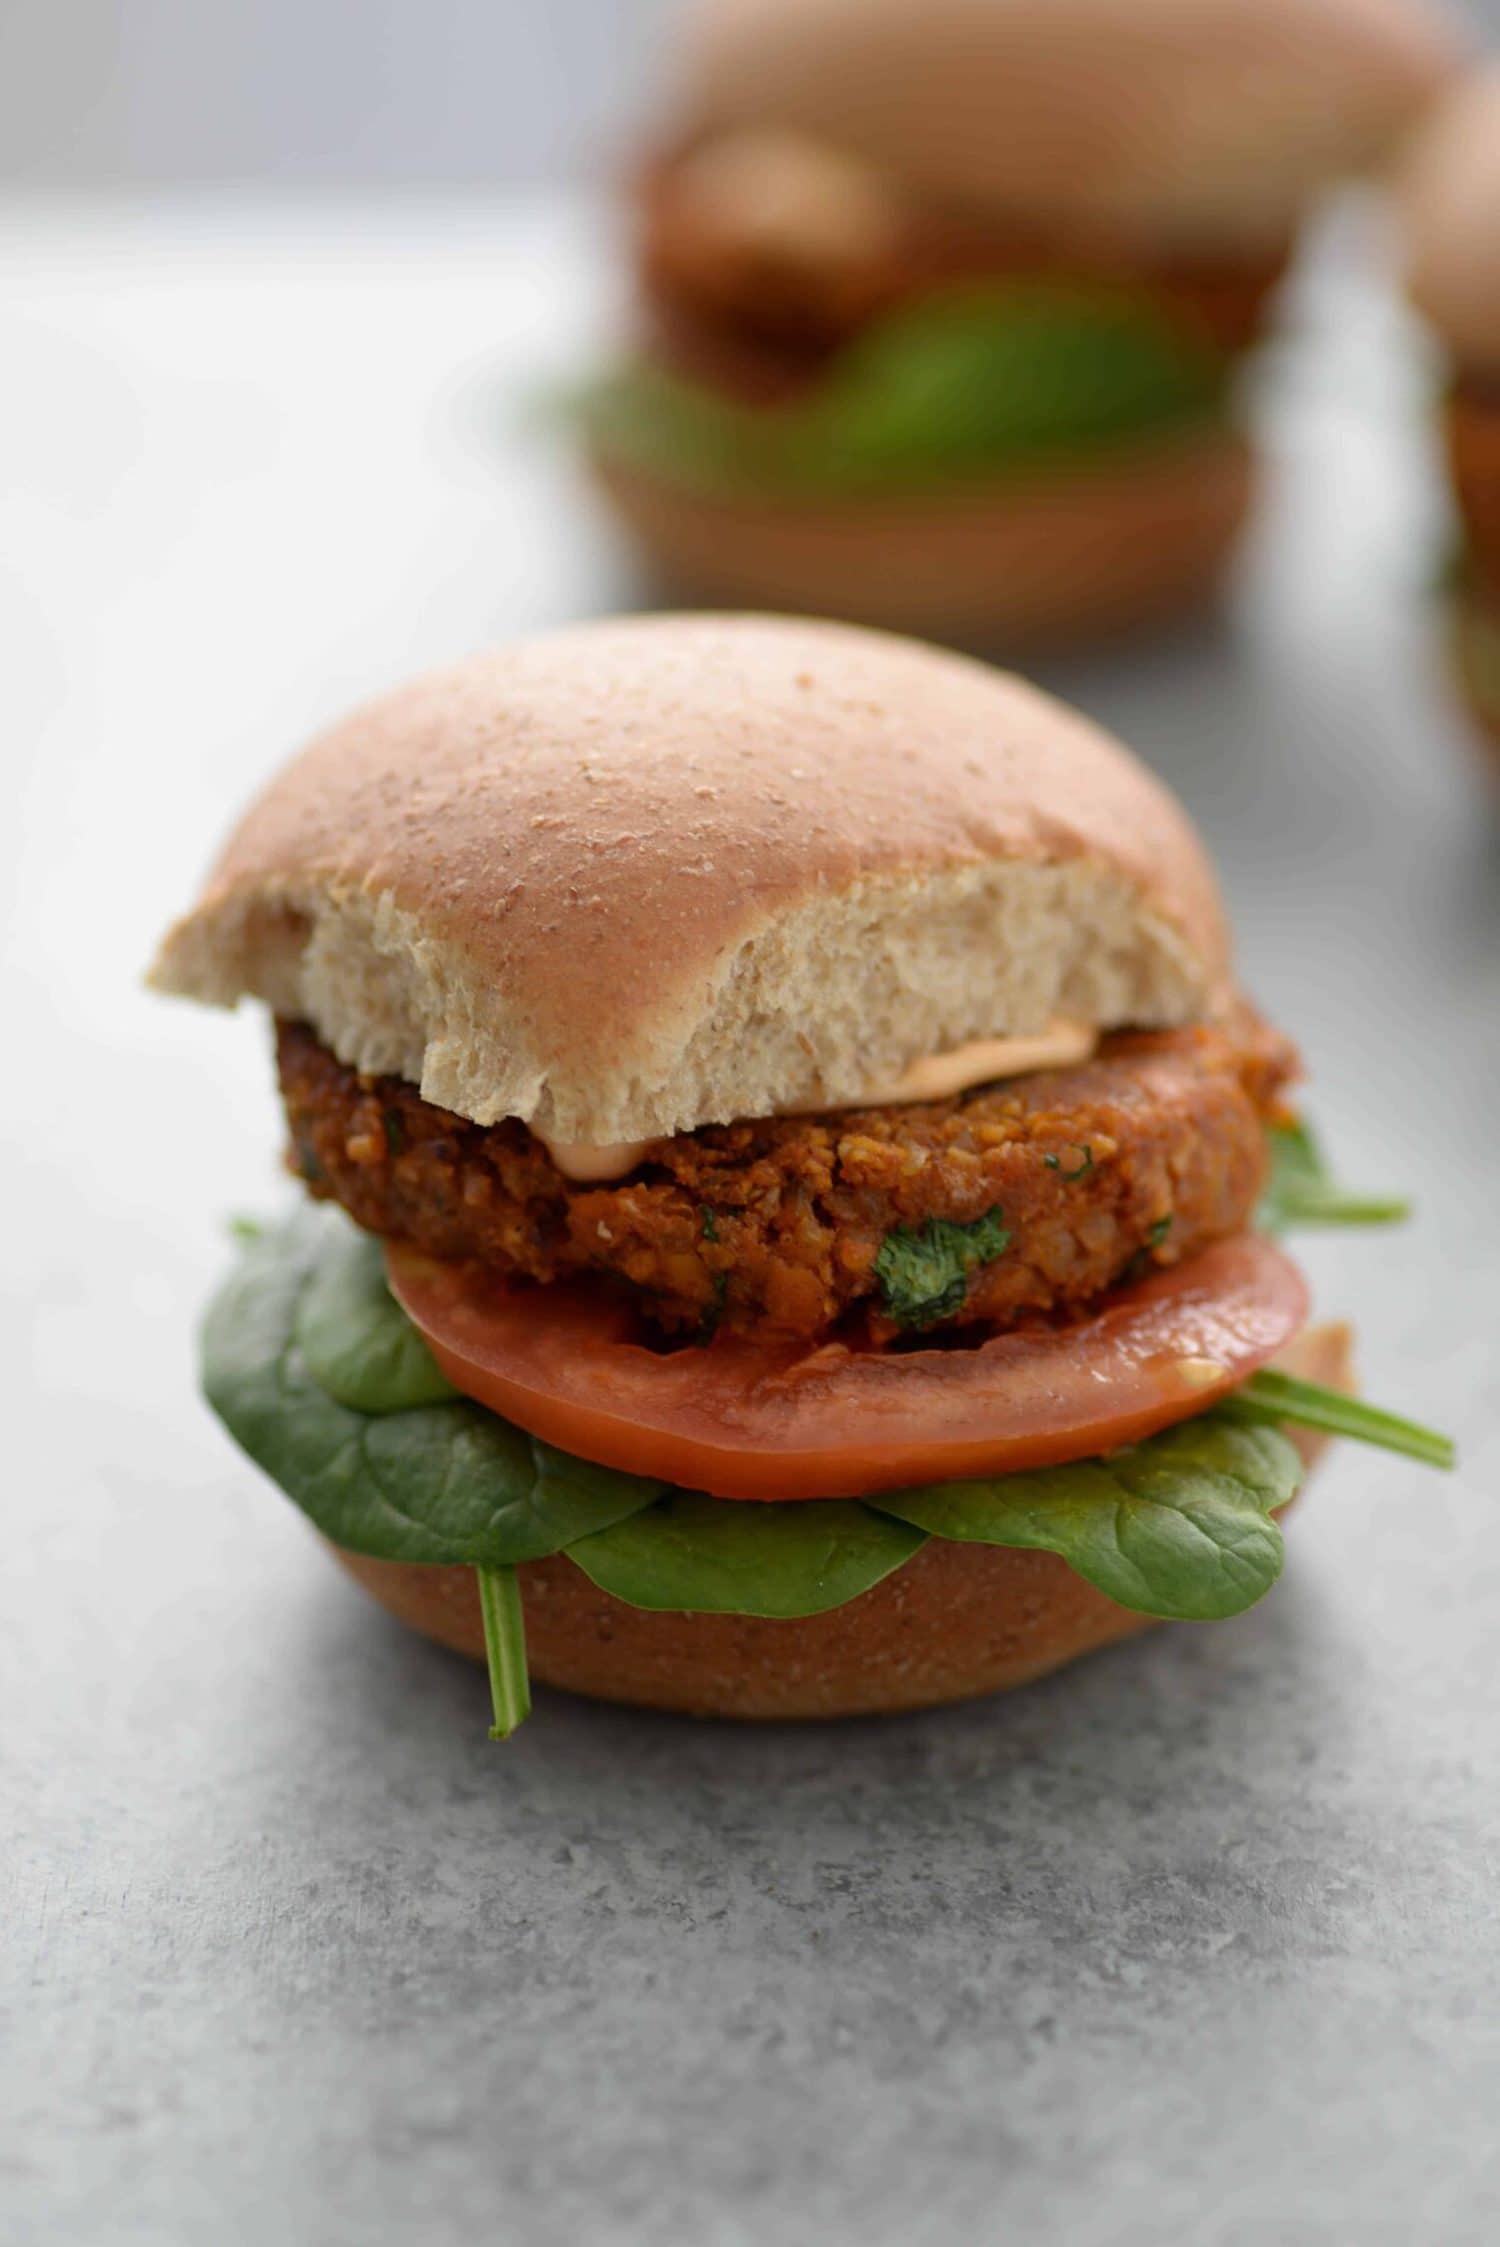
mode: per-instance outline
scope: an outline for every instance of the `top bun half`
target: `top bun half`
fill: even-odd
[[[680,115],[687,132],[706,136],[749,129],[797,134],[841,152],[919,196],[996,217],[1192,244],[1284,242],[1310,197],[1336,178],[1376,164],[1455,68],[1460,53],[1450,17],[1422,0],[699,0],[685,32]]]
[[[231,837],[196,907],[167,934],[151,974],[157,988],[228,1006],[247,994],[306,1022],[350,1066],[410,1079],[429,1100],[483,1124],[514,1115],[551,1138],[601,1146],[794,1107],[845,1106],[916,1059],[983,1037],[1031,1033],[1059,1016],[1097,1027],[1179,1024],[1216,1013],[1231,987],[1228,939],[1212,869],[1177,802],[1116,741],[1041,692],[977,663],[882,634],[764,617],[661,617],[582,625],[487,654],[386,695],[322,736],[273,781]]]
[[[1492,66],[1469,79],[1436,111],[1414,143],[1402,182],[1408,281],[1413,300],[1439,332],[1463,368],[1500,375],[1500,66]]]

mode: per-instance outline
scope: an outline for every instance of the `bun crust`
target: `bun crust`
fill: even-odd
[[[1150,1619],[1119,1608],[1052,1555],[933,1541],[863,1597],[823,1615],[787,1621],[740,1616],[657,1613],[633,1608],[604,1593],[562,1554],[519,1569],[532,1678],[595,1698],[704,1716],[762,1719],[838,1717],[922,1708],[1023,1684],[1087,1651],[1146,1628]],[[399,1620],[460,1653],[484,1660],[483,1629],[473,1571],[375,1561],[340,1551],[336,1557]]]
[[[428,1099],[483,1124],[514,1114],[553,1138],[600,1145],[791,1107],[850,1105],[873,1079],[972,1038],[1037,1030],[1058,1014],[1099,1026],[1175,1024],[1212,1013],[1229,987],[1228,940],[1213,873],[1181,808],[1124,748],[1036,689],[965,659],[842,626],[745,617],[650,618],[580,626],[484,656],[389,695],[323,736],[273,782],[231,838],[197,907],[167,935],[151,977],[158,987],[226,1005],[248,993],[307,1021],[346,1064],[409,1078]]]
[[[1152,1619],[1117,1606],[1051,1553],[959,1544],[933,1538],[906,1564],[858,1599],[825,1614],[790,1621],[644,1611],[604,1594],[563,1554],[519,1568],[532,1677],[595,1698],[697,1715],[746,1719],[820,1718],[913,1710],[1023,1685],[1087,1652],[1145,1629]],[[331,1547],[348,1572],[399,1620],[453,1650],[484,1660],[483,1630],[473,1570],[380,1562]],[[1348,1390],[1354,1388],[1349,1329],[1333,1324],[1310,1330],[1278,1361],[1290,1371]],[[1325,1440],[1300,1432],[1294,1439],[1311,1466]]]
[[[1310,197],[1335,178],[1374,163],[1455,68],[1458,48],[1449,18],[1418,0],[1091,0],[701,0],[687,30],[681,110],[688,130],[706,134],[749,126],[796,132],[857,157],[919,195],[993,215],[1019,215],[1058,227],[1155,238],[1260,242],[1284,238]]]
[[[1467,79],[1433,116],[1414,142],[1401,183],[1409,291],[1416,306],[1435,327],[1465,372],[1500,372],[1500,67],[1492,67]]]
[[[1060,478],[1006,489],[813,506],[705,496],[596,456],[593,473],[640,547],[670,585],[685,595],[740,605],[815,614],[835,612],[863,624],[907,629],[945,640],[1033,652],[1149,626],[1199,607],[1219,590],[1252,503],[1254,478],[1249,449],[1239,435],[1226,431],[1122,456]]]

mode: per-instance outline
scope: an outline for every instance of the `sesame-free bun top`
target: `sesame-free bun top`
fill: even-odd
[[[1454,68],[1458,50],[1450,18],[1427,0],[698,0],[684,33],[678,119],[689,137],[758,130],[801,135],[863,162],[884,179],[939,203],[1058,227],[1192,242],[1284,240],[1310,197],[1333,179],[1377,163]]]
[[[1412,147],[1401,185],[1408,279],[1412,298],[1449,346],[1462,367],[1500,373],[1500,66],[1492,66],[1468,79],[1428,120]]]
[[[917,1059],[979,1038],[1036,1032],[1058,1016],[1092,1026],[1174,1024],[1213,1014],[1230,993],[1228,940],[1211,866],[1176,801],[1111,737],[1021,680],[886,634],[764,617],[660,616],[581,625],[483,655],[388,694],[323,735],[274,779],[231,837],[196,907],[167,934],[151,974],[156,987],[226,1006],[249,994],[311,1025],[346,1064],[408,1078],[432,1101],[483,1124],[514,1115],[552,1138],[600,1146],[788,1108],[844,1105]]]

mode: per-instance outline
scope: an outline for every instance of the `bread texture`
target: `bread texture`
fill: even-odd
[[[1374,165],[1455,69],[1460,48],[1448,15],[1414,0],[1030,0],[700,0],[684,34],[679,114],[685,134],[708,136],[749,126],[798,133],[859,159],[919,196],[991,217],[1018,217],[1056,229],[1194,242],[1261,243],[1286,237],[1310,197],[1336,177]]]
[[[945,640],[1030,654],[1147,627],[1209,603],[1220,591],[1252,503],[1254,478],[1249,449],[1237,432],[1224,428],[1077,461],[1002,487],[816,503],[713,495],[661,480],[600,454],[592,463],[596,478],[643,553],[674,592],[711,601],[813,614],[835,613],[861,624],[909,628]]]
[[[755,1719],[839,1717],[923,1708],[1024,1684],[1079,1655],[1148,1627],[1150,1619],[1117,1606],[1051,1554],[933,1541],[902,1568],[856,1600],[822,1615],[786,1621],[743,1616],[657,1613],[631,1607],[600,1590],[563,1554],[519,1570],[532,1678],[595,1698],[703,1716]],[[415,1567],[339,1552],[337,1556],[357,1581],[402,1622],[460,1653],[484,1660],[483,1630],[473,1570]]]
[[[1436,330],[1464,372],[1500,376],[1500,66],[1492,66],[1469,77],[1432,115],[1414,141],[1401,177],[1401,204],[1408,285],[1413,301]]]
[[[983,1695],[1026,1683],[1088,1652],[1145,1629],[1152,1619],[1117,1606],[1053,1554],[933,1540],[900,1569],[854,1601],[821,1615],[787,1621],[740,1616],[661,1613],[633,1608],[600,1590],[563,1554],[519,1568],[532,1677],[588,1696],[696,1715],[745,1719],[819,1718],[911,1710]],[[484,1660],[483,1629],[473,1571],[372,1560],[332,1548],[348,1572],[400,1621],[460,1653]],[[1332,1324],[1307,1331],[1280,1360],[1287,1369],[1344,1389],[1354,1388],[1349,1329]],[[1302,1434],[1296,1440],[1310,1466],[1325,1440]]]
[[[1170,1025],[1212,1016],[1231,993],[1229,941],[1212,870],[1183,811],[1135,758],[1099,729],[1014,677],[889,636],[768,617],[658,617],[580,626],[489,654],[395,692],[332,729],[274,780],[231,837],[196,907],[167,934],[151,974],[157,988],[228,1006],[247,994],[306,1022],[347,1065],[408,1078],[430,1100],[482,1124],[513,1115],[556,1139],[601,1146],[789,1108],[845,1105],[919,1056],[1067,1017],[1101,1027]]]

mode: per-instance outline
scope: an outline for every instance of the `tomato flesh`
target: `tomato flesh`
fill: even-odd
[[[515,1424],[580,1458],[728,1498],[766,1501],[858,1496],[920,1483],[990,1475],[1096,1455],[1202,1411],[1272,1357],[1305,1323],[1308,1293],[1298,1269],[1267,1239],[1246,1234],[1119,1290],[1073,1325],[996,1335],[973,1346],[886,1351],[829,1342],[813,1347],[728,1337],[663,1353],[641,1343],[636,1315],[626,1300],[587,1282],[519,1288],[395,1245],[387,1249],[390,1285],[454,1386]]]

